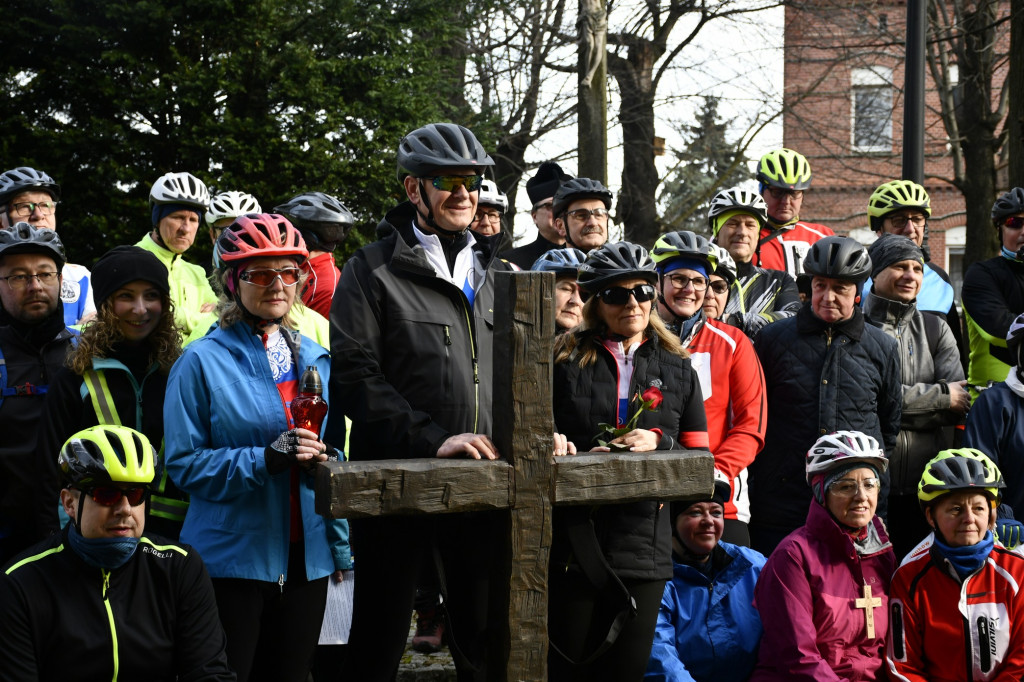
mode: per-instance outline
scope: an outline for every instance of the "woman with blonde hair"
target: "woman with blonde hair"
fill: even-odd
[[[163,408],[168,372],[181,353],[181,334],[174,320],[174,308],[169,296],[167,269],[154,255],[136,246],[117,246],[99,259],[93,267],[94,300],[98,303],[96,319],[85,325],[72,353],[67,358],[68,367],[55,377],[49,388],[43,423],[49,426],[41,432],[37,461],[44,470],[40,472],[40,524],[44,535],[57,530],[59,525],[57,492],[59,488],[56,455],[69,437],[80,430],[97,425],[127,426],[142,432],[159,449],[163,440]],[[147,530],[177,540],[188,499],[173,486],[162,469],[158,473],[146,513]]]
[[[686,448],[707,450],[708,437],[699,381],[677,336],[669,332],[651,308],[656,295],[654,264],[644,247],[621,241],[593,250],[579,269],[578,284],[590,294],[580,326],[559,336],[555,344],[553,405],[556,429],[582,450],[643,452]],[[548,626],[552,643],[549,665],[550,680],[641,680],[650,654],[659,607],[666,580],[672,576],[669,510],[655,501],[555,510]]]
[[[351,567],[345,521],[327,521],[314,510],[314,464],[326,460],[328,447],[321,438],[322,427],[298,428],[291,409],[304,371],[312,367],[318,371],[326,401],[331,359],[325,349],[294,330],[289,313],[305,280],[301,266],[309,255],[302,237],[286,218],[275,213],[239,216],[218,238],[219,276],[222,287],[218,327],[189,345],[171,371],[165,405],[167,466],[172,479],[192,497],[180,538],[202,553],[212,579],[220,618],[226,632],[228,661],[241,681],[305,682],[316,645],[326,602],[328,576]]]

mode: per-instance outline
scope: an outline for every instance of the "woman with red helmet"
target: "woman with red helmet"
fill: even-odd
[[[304,279],[301,267],[309,254],[300,234],[285,217],[273,214],[242,215],[223,232],[217,242],[218,279],[222,287],[218,328],[189,345],[171,372],[165,406],[166,461],[171,478],[192,497],[180,537],[203,555],[213,581],[221,620],[227,635],[228,660],[240,680],[305,681],[320,629],[329,574],[351,568],[347,544],[347,525],[342,521],[326,521],[314,511],[313,465],[327,459],[328,447],[317,432],[295,427],[290,409],[303,370],[315,366],[326,388],[331,364],[326,350],[292,329],[289,313]]]

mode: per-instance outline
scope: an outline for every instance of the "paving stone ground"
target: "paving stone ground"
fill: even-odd
[[[415,615],[414,613],[408,637],[406,652],[403,656],[395,682],[455,682],[456,676],[454,665],[448,647],[444,646],[438,653],[426,654],[415,651],[411,648],[411,640],[415,632]]]

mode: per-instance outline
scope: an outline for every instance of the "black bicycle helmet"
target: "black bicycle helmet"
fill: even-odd
[[[653,261],[643,246],[623,241],[607,244],[590,252],[579,269],[577,279],[580,286],[591,294],[599,292],[614,281],[629,278],[641,278],[652,284],[657,283],[657,275]]]
[[[579,249],[569,247],[549,250],[538,258],[531,267],[531,271],[552,272],[558,277],[569,276],[575,278],[580,267],[586,259],[586,255]]]
[[[0,173],[0,204],[5,204],[14,196],[23,192],[32,191],[42,191],[48,193],[54,201],[58,201],[60,197],[60,186],[47,174],[29,167],[19,167]]]
[[[994,223],[997,228],[1001,227],[1003,222],[1006,218],[1017,214],[1024,213],[1024,188],[1019,187],[1015,187],[1004,193],[996,200],[992,207],[991,213],[991,217]]]
[[[43,228],[37,228],[26,222],[18,222],[10,229],[0,230],[0,258],[6,255],[25,253],[36,253],[52,257],[56,262],[58,272],[66,262],[65,249],[55,230]]]
[[[356,222],[354,216],[336,197],[320,192],[306,192],[296,196],[285,203],[274,208],[273,212],[287,217],[294,226],[299,229],[309,250],[333,251],[345,238]]]
[[[556,218],[562,217],[572,202],[581,199],[600,199],[604,204],[606,209],[610,210],[613,196],[612,192],[599,181],[583,177],[577,177],[565,181],[555,193],[552,204],[552,215]]]
[[[803,263],[804,272],[810,275],[852,281],[861,284],[867,279],[871,271],[871,261],[866,248],[854,239],[840,236],[830,236],[819,240],[810,247]]]
[[[64,484],[84,489],[97,485],[110,484],[127,484],[149,485],[155,478],[157,454],[146,436],[128,427],[108,425],[98,425],[75,433],[64,444],[59,454],[58,463]]]
[[[1006,485],[999,469],[989,457],[979,450],[971,448],[959,448],[940,451],[935,457],[926,464],[918,486],[918,499],[922,508],[929,506],[932,502],[943,495],[953,491],[975,489],[986,494],[998,503]]]
[[[426,125],[406,135],[400,142],[397,155],[397,175],[400,182],[408,175],[415,177],[425,177],[427,173],[439,168],[470,167],[484,168],[494,166],[494,162],[470,130],[462,126],[451,123],[437,123]]]
[[[650,255],[659,271],[671,261],[678,258],[685,258],[692,259],[702,262],[709,273],[713,272],[717,266],[717,257],[707,239],[690,231],[675,231],[661,235],[655,243]]]

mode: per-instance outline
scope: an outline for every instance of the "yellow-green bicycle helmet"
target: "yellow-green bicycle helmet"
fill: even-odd
[[[940,451],[935,457],[926,464],[918,488],[918,498],[922,508],[926,508],[935,500],[945,494],[960,490],[975,490],[985,493],[997,504],[1001,498],[1001,489],[1006,487],[1001,473],[995,463],[984,453],[974,448],[959,448]]]
[[[82,489],[105,484],[129,484],[148,485],[155,479],[156,453],[146,436],[130,428],[121,426],[99,425],[78,432],[70,437],[63,446],[59,455],[58,462],[65,485],[70,485]]]
[[[758,164],[756,175],[757,181],[765,185],[790,190],[807,190],[811,185],[812,175],[810,165],[805,157],[796,151],[786,148],[781,148],[769,152],[762,156]]]

